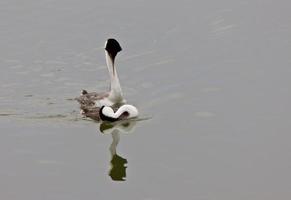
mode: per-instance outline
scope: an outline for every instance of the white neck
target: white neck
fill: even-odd
[[[128,119],[138,117],[138,113],[139,115],[137,108],[131,105],[127,104],[126,104],[122,106],[115,112],[114,112],[112,108],[108,106],[105,106],[102,111],[103,115],[116,119],[117,119],[125,112],[127,112],[129,114],[127,118]]]
[[[123,96],[119,80],[116,70],[116,68],[114,65],[114,64],[107,51],[105,51],[106,59],[106,61],[110,77],[110,91],[109,96],[108,98],[112,101],[116,103],[122,102],[123,100]]]
[[[107,116],[117,119],[118,118],[125,112],[128,112],[129,115],[128,118],[133,118],[138,116],[138,112],[137,108],[131,105],[127,104],[122,106],[114,113],[114,111],[110,108],[112,111],[110,111],[103,114],[107,114]]]

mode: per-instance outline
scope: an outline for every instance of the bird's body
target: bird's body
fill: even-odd
[[[87,92],[86,90],[82,90],[82,94],[77,98],[76,99],[80,104],[81,109],[96,107],[96,101],[99,101],[103,99],[105,99],[110,95],[106,92],[101,93],[93,92]]]

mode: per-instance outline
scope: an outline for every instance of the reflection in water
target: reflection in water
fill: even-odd
[[[120,133],[128,133],[133,132],[136,121],[119,121],[114,123],[104,122],[100,124],[100,131],[105,134],[111,134],[112,138],[112,143],[110,146],[110,151],[112,159],[111,160],[111,168],[109,172],[109,176],[115,181],[125,181],[126,175],[126,169],[127,159],[124,158],[117,154],[117,150],[116,149],[118,144],[120,140]]]

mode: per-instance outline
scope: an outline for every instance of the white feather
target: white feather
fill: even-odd
[[[105,106],[102,111],[103,115],[116,119],[117,119],[125,112],[129,113],[128,114],[128,117],[125,118],[128,119],[138,117],[139,113],[136,107],[132,105],[127,104],[122,106],[115,112],[111,107],[107,106]]]

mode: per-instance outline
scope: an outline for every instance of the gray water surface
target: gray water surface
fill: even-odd
[[[1,160],[0,175],[0,198],[7,200],[40,200],[122,199],[160,200],[165,199],[234,200],[262,200],[289,199],[291,195],[291,134],[291,95],[290,90],[291,78],[291,3],[287,1],[256,0],[236,1],[225,0],[217,1],[139,1],[52,0],[1,0],[0,5],[0,156]],[[106,91],[109,85],[103,47],[105,40],[111,36],[120,41],[123,50],[117,57],[116,64],[123,90],[128,102],[137,106],[144,120],[112,125],[98,123],[83,119],[79,113],[78,104],[73,100],[83,88],[93,91]]]

